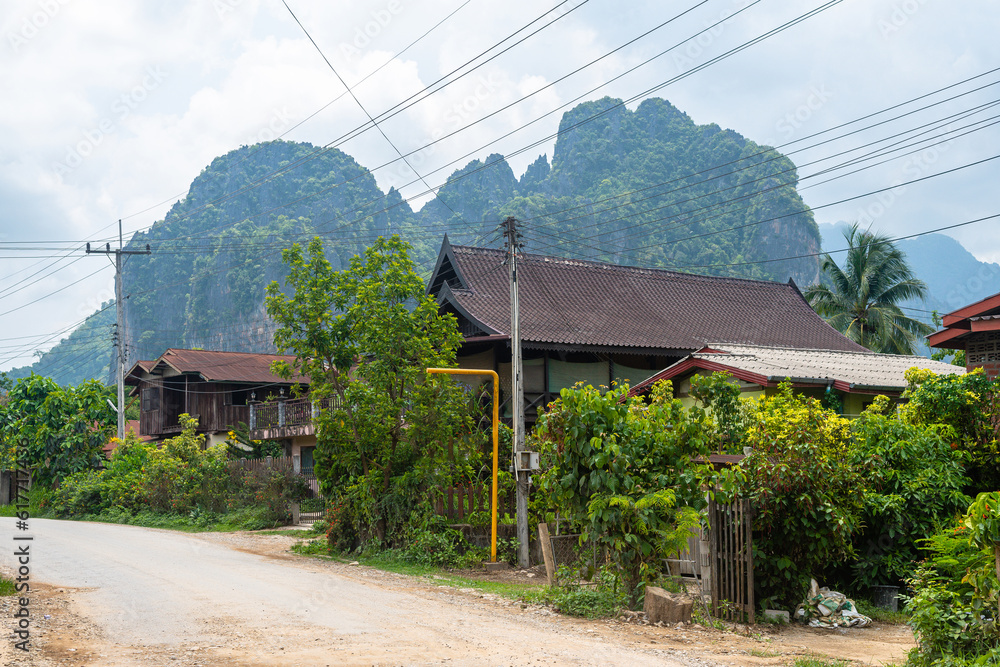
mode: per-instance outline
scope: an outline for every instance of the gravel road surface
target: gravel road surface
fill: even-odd
[[[268,536],[245,537],[238,534],[190,534],[120,525],[31,519],[32,651],[26,656],[13,651],[8,640],[2,655],[6,664],[45,665],[264,665],[439,664],[514,665],[529,664],[716,665],[648,639],[610,630],[609,626],[556,616],[544,608],[528,607],[466,589],[441,588],[417,579],[287,554],[290,538],[272,535],[274,548],[268,549]],[[3,548],[0,563],[8,573],[14,568],[13,548]],[[4,540],[11,546],[15,520],[0,519]]]

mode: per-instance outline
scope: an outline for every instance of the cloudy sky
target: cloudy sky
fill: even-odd
[[[651,94],[666,98],[701,124],[714,123],[791,154],[802,178],[896,142],[898,151],[854,167],[870,167],[831,181],[851,168],[803,179],[801,193],[820,222],[860,219],[896,237],[1000,213],[996,193],[1000,159],[974,164],[1000,154],[997,103],[1000,60],[1000,0],[949,3],[929,0],[801,0],[690,0],[686,3],[582,1],[467,0],[286,1],[324,55],[309,40],[281,0],[181,0],[141,3],[124,0],[3,0],[0,11],[0,265],[0,370],[23,364],[113,295],[113,271],[106,258],[82,255],[81,243],[110,241],[123,218],[126,237],[158,220],[212,158],[245,144],[277,138],[337,145],[370,169],[393,161],[396,151],[378,131],[366,131],[342,144],[339,139],[368,120],[363,109],[375,116],[416,94],[415,102],[380,127],[401,152],[417,151],[410,162],[433,187],[473,155],[510,154],[557,131],[560,114],[578,98],[618,97],[635,107],[647,91],[695,69]],[[1000,261],[1000,218],[948,231],[981,260]],[[415,197],[425,188],[409,168],[397,162],[374,172],[379,185]],[[712,60],[824,4],[831,5],[815,16],[717,62]],[[959,86],[811,140],[812,135],[955,84]],[[541,152],[551,155],[553,139],[510,160],[517,175]],[[441,76],[468,73],[425,99],[420,93]],[[884,125],[812,149],[811,144],[884,120]],[[828,204],[888,187],[896,189],[834,205]],[[922,112],[916,108],[966,93]],[[592,61],[596,62],[550,87],[545,87]],[[511,108],[469,125],[514,102]]]

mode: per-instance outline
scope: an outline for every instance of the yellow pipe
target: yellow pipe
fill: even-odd
[[[462,375],[490,375],[493,380],[493,406],[492,429],[493,458],[492,475],[492,505],[491,528],[491,562],[497,563],[497,524],[498,520],[497,511],[498,477],[498,438],[499,416],[499,377],[495,371],[488,370],[446,368],[428,368],[426,372],[431,373]]]

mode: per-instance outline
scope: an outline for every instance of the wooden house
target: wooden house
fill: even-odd
[[[160,439],[171,437],[182,431],[178,416],[184,412],[199,419],[198,432],[206,434],[208,446],[225,441],[228,431],[241,422],[250,424],[250,403],[271,398],[288,398],[294,383],[274,375],[270,369],[271,363],[278,360],[292,361],[293,357],[274,355],[170,348],[154,361],[138,361],[126,374],[125,383],[132,387],[130,395],[140,397],[139,435]]]
[[[539,408],[555,398],[560,390],[581,381],[597,386],[626,381],[633,386],[715,341],[752,345],[855,352],[867,351],[832,328],[813,311],[791,279],[787,283],[716,277],[527,254],[519,260],[519,294],[526,420],[533,421]],[[426,291],[437,298],[441,312],[454,314],[465,339],[457,358],[460,367],[498,371],[504,391],[504,414],[510,416],[510,313],[508,279],[504,252],[487,248],[452,246],[445,237]]]
[[[943,329],[928,336],[928,346],[936,348],[966,350],[966,367],[969,372],[977,368],[982,368],[988,377],[995,378],[1000,374],[1000,292],[947,314],[942,317]]]

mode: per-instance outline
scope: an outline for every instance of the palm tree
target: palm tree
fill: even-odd
[[[914,354],[916,337],[931,334],[933,329],[926,324],[905,316],[897,304],[908,299],[925,299],[927,286],[914,276],[902,252],[885,236],[859,230],[856,223],[843,232],[848,246],[843,270],[827,253],[821,259],[821,269],[828,284],[813,285],[806,290],[805,297],[815,311],[831,325],[859,344],[873,351],[897,354]]]

